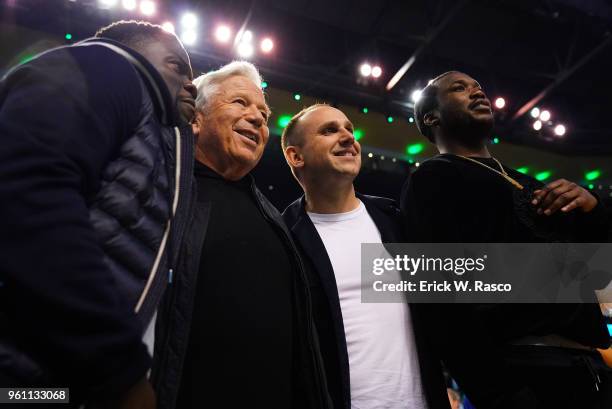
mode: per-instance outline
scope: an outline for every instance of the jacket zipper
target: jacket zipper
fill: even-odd
[[[178,127],[174,127],[175,137],[176,143],[175,147],[176,153],[175,180],[175,186],[171,217],[168,221],[153,265],[150,271],[146,284],[136,305],[134,310],[135,314],[139,312],[149,291],[158,268],[163,254],[170,231],[172,219],[173,219],[177,209],[180,187],[181,165],[181,136]],[[172,255],[169,256],[171,259]]]

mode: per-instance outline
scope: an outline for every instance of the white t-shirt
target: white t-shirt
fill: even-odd
[[[323,242],[334,270],[344,324],[350,368],[351,409],[425,409],[426,404],[422,389],[418,359],[411,322],[410,311],[406,303],[361,303],[361,243],[381,243],[381,235],[362,202],[357,208],[349,212],[337,214],[324,214],[308,213]]]

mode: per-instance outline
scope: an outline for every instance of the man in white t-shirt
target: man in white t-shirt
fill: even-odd
[[[393,200],[357,194],[352,184],[361,167],[361,147],[353,135],[353,125],[340,110],[324,104],[318,104],[306,108],[293,117],[283,132],[282,148],[292,172],[304,191],[304,195],[285,210],[283,216],[307,262],[312,288],[313,310],[321,345],[331,398],[336,408],[355,409],[433,409],[449,407],[439,362],[435,357],[435,351],[429,350],[424,335],[415,330],[421,318],[405,303],[361,303],[361,243],[401,242],[398,217],[399,212]]]

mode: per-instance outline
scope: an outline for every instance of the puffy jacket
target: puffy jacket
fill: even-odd
[[[0,263],[0,381],[22,386],[45,385],[67,385],[71,387],[71,400],[110,396],[124,390],[147,373],[152,360],[142,342],[144,330],[150,322],[164,291],[185,225],[191,187],[193,160],[193,136],[189,127],[178,129],[178,115],[162,77],[146,59],[131,49],[110,40],[90,39],[76,45],[51,50],[9,72],[0,85]]]

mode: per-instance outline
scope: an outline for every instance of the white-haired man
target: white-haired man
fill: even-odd
[[[267,121],[270,114],[261,86],[261,77],[253,65],[246,62],[234,62],[194,80],[198,90],[194,131],[197,135],[195,177],[198,192],[193,218],[186,236],[173,290],[168,295],[168,305],[181,310],[181,319],[159,323],[156,347],[171,349],[173,358],[156,364],[158,404],[160,408],[218,408],[330,408],[318,345],[315,338],[310,296],[302,262],[279,213],[257,188],[250,173],[260,160],[269,136]]]

